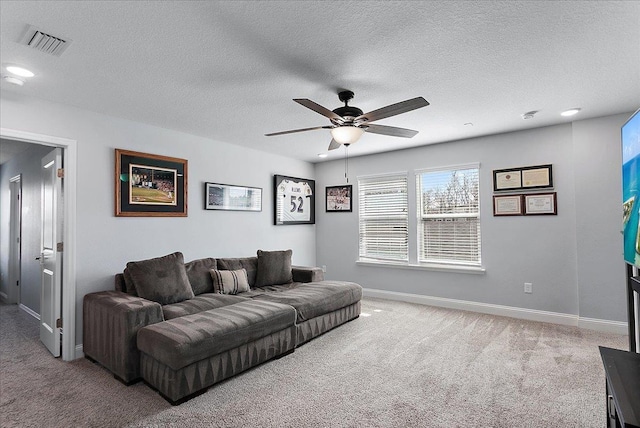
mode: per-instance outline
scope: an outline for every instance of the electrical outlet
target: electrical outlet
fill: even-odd
[[[322,265],[322,270],[325,274],[326,272],[326,265]]]
[[[532,292],[532,283],[524,283],[524,292],[528,294],[531,294]]]

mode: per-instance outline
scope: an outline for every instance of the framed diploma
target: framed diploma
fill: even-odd
[[[314,180],[278,175],[274,175],[274,225],[281,225],[308,224],[315,224],[315,182]]]
[[[556,192],[551,193],[541,194],[532,194],[524,195],[524,215],[557,215],[557,199]]]
[[[553,188],[552,169],[552,164],[540,165],[506,169],[494,170],[493,175],[494,191],[508,191],[530,189]]]
[[[522,195],[507,195],[503,196],[494,196],[493,199],[494,202],[493,207],[493,212],[494,216],[518,216],[523,214]]]
[[[522,187],[522,176],[520,170],[494,170],[494,191],[506,190],[521,189]]]
[[[552,172],[552,164],[544,165],[522,168],[522,187],[527,189],[540,188],[546,188],[553,187]]]

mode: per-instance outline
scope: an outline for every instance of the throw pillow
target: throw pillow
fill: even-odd
[[[236,294],[249,291],[250,289],[247,276],[247,273],[245,269],[235,270],[219,270],[211,269],[210,273],[213,283],[213,287],[214,293],[223,294]]]
[[[213,258],[204,258],[202,259],[197,259],[185,264],[185,268],[188,279],[195,296],[196,295],[212,292],[213,288],[212,279],[210,273],[210,269],[217,269],[217,261]]]
[[[133,283],[138,296],[160,303],[162,305],[173,303],[177,303],[194,297],[193,291],[188,280],[186,272],[182,253],[177,252],[166,256],[147,260],[126,263],[126,267],[128,271],[131,282]]]
[[[291,264],[292,250],[276,251],[267,251],[257,250],[258,261],[258,265],[256,281],[256,287],[272,285],[286,284],[292,282],[292,266]]]

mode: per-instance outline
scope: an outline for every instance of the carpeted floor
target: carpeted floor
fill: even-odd
[[[51,427],[485,427],[605,427],[604,376],[597,345],[626,349],[627,336],[600,333],[576,328],[368,298],[363,301],[361,317],[305,344],[290,355],[264,364],[210,388],[207,392],[179,406],[172,406],[142,382],[127,387],[116,380],[104,369],[84,359],[67,362],[52,358],[39,342],[37,321],[13,305],[0,305],[0,426]]]

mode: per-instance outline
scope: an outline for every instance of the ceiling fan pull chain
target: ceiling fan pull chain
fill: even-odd
[[[349,144],[345,144],[345,177],[347,185],[349,183],[348,172],[348,166],[349,154],[348,150]]]

